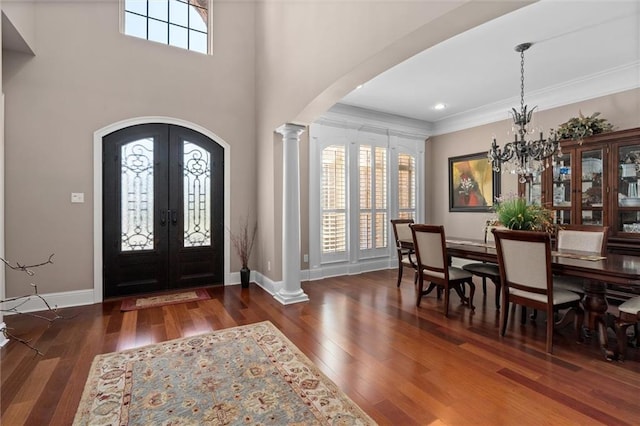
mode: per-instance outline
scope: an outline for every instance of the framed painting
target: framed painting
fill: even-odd
[[[499,173],[494,172],[491,165],[488,161],[486,152],[479,153],[449,158],[449,212],[486,212],[491,211],[495,196],[500,193],[500,178]]]

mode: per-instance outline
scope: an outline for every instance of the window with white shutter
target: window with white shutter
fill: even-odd
[[[347,235],[346,198],[347,194],[346,187],[346,159],[345,146],[332,145],[322,150],[321,205],[322,212],[321,217],[321,250],[324,259],[327,255],[334,254],[347,253]]]
[[[416,179],[415,156],[408,154],[402,153],[398,155],[398,218],[405,219],[416,219]]]

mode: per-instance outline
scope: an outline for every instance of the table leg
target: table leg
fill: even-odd
[[[588,337],[592,331],[597,331],[599,343],[601,349],[606,359],[611,360],[615,358],[615,352],[609,349],[605,317],[608,306],[606,298],[606,284],[602,282],[587,280],[584,285],[585,297],[583,301],[587,322],[586,326]]]

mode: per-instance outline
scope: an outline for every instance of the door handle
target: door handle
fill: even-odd
[[[171,220],[173,225],[176,225],[178,220],[177,215],[177,210],[171,210]]]
[[[160,213],[160,222],[161,226],[165,226],[166,222],[166,217],[167,213],[165,209],[162,209]]]

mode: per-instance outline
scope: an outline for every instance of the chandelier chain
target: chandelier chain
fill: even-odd
[[[520,77],[521,83],[521,111],[524,111],[524,51],[523,49],[520,53],[521,57],[521,79]]]

